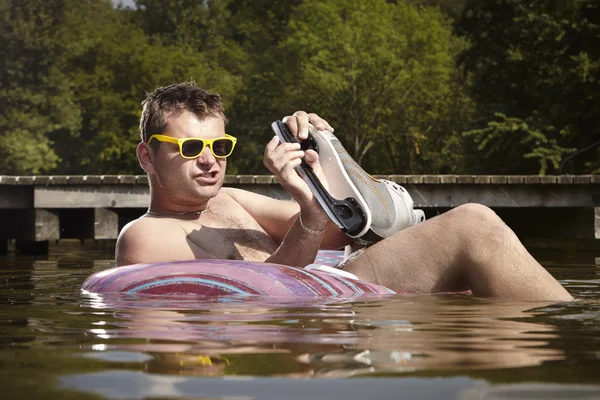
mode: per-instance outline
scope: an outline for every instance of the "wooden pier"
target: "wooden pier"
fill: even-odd
[[[148,181],[146,175],[105,175],[101,176],[0,176],[0,252],[6,248],[5,241],[13,239],[25,247],[43,247],[45,242],[66,238],[89,239],[115,239],[123,225],[144,213],[149,203]],[[600,175],[570,176],[473,176],[451,175],[391,175],[377,177],[391,180],[405,187],[413,197],[416,208],[423,208],[429,217],[461,204],[472,202],[484,204],[494,209],[520,236],[566,238],[600,239]],[[246,189],[276,198],[289,199],[288,195],[272,176],[239,175],[226,177],[225,185]]]

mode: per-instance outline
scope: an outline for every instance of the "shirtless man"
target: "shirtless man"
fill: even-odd
[[[275,137],[265,146],[264,163],[296,202],[278,200],[243,190],[223,187],[227,158],[235,144],[235,139],[225,134],[226,119],[220,97],[197,87],[191,82],[160,88],[148,95],[144,102],[140,126],[142,140],[136,149],[140,165],[148,173],[151,198],[148,212],[125,227],[120,234],[116,250],[116,266],[138,263],[199,259],[229,259],[267,262],[303,267],[313,262],[319,248],[338,249],[350,243],[349,238],[332,224],[305,183],[294,170],[303,157],[323,181],[318,155],[313,151],[302,152],[298,144],[282,143]],[[371,246],[343,267],[367,282],[376,283],[400,292],[446,292],[471,290],[473,294],[519,300],[572,300],[571,296],[527,251],[515,235],[491,209],[477,204],[465,204],[428,221],[401,231]],[[312,123],[317,129],[333,131],[332,127],[319,116],[299,111],[285,119],[290,130],[301,140],[307,138],[308,123]],[[180,142],[190,138],[204,139],[205,147],[202,141]]]

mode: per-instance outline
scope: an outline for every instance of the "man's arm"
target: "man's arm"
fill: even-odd
[[[290,230],[298,217],[300,211],[300,207],[296,202],[274,199],[270,197],[239,189],[233,188],[222,188],[221,190],[232,198],[246,210],[261,226],[278,245],[281,245]],[[352,242],[348,236],[343,233],[333,224],[329,222],[320,242],[320,248],[333,250],[341,248]]]
[[[257,195],[241,195],[246,192],[232,192],[232,196],[256,219],[271,236],[280,243],[279,248],[266,261],[290,265],[303,266],[313,262],[319,248],[339,248],[351,242],[334,224],[328,224],[329,219],[321,207],[306,183],[298,174],[295,169],[304,159],[325,186],[327,182],[320,166],[318,153],[313,150],[302,151],[299,143],[281,143],[276,136],[266,146],[264,156],[264,164],[277,178],[279,182],[297,202],[285,205],[280,202]],[[283,119],[292,133],[302,140],[307,139],[309,124],[313,124],[317,129],[334,131],[332,127],[324,120],[317,115],[300,111]]]
[[[155,221],[143,218],[131,222],[125,226],[119,235],[116,246],[115,257],[116,266],[121,266],[133,264],[161,262],[178,260],[209,259],[214,259],[215,257],[189,240],[181,228],[164,224],[157,226]]]
[[[313,262],[325,236],[325,226],[330,225],[327,220],[312,220],[305,222],[304,229],[300,222],[299,216],[301,212],[300,206],[293,202],[273,199],[262,195],[238,189],[225,188],[221,190],[229,195],[248,212],[279,245],[275,252],[264,261],[266,262],[300,267],[304,267]],[[327,229],[329,241],[337,243],[337,248],[342,247],[347,239],[346,235],[335,227]]]
[[[310,228],[308,225],[316,226],[313,224],[305,224],[303,220],[301,211],[295,219],[291,227],[278,248],[265,262],[270,262],[300,267],[304,267],[309,264],[314,262],[319,248],[320,248],[325,234],[327,223],[322,228],[316,229]]]

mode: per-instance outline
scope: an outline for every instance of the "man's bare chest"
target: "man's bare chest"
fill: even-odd
[[[233,208],[216,207],[205,214],[200,219],[195,225],[187,228],[187,239],[219,259],[230,259],[256,261],[263,261],[267,258],[276,250],[277,246],[273,240],[251,216],[244,211]]]

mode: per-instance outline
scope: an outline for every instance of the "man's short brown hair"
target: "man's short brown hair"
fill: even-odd
[[[142,103],[143,109],[139,127],[142,142],[147,142],[153,134],[160,134],[164,132],[168,123],[167,118],[178,115],[184,111],[188,111],[194,113],[200,121],[210,117],[221,117],[227,124],[227,120],[225,116],[223,103],[218,93],[211,93],[199,87],[193,82],[188,82],[180,83],[158,88],[151,93],[147,94],[146,98]]]

